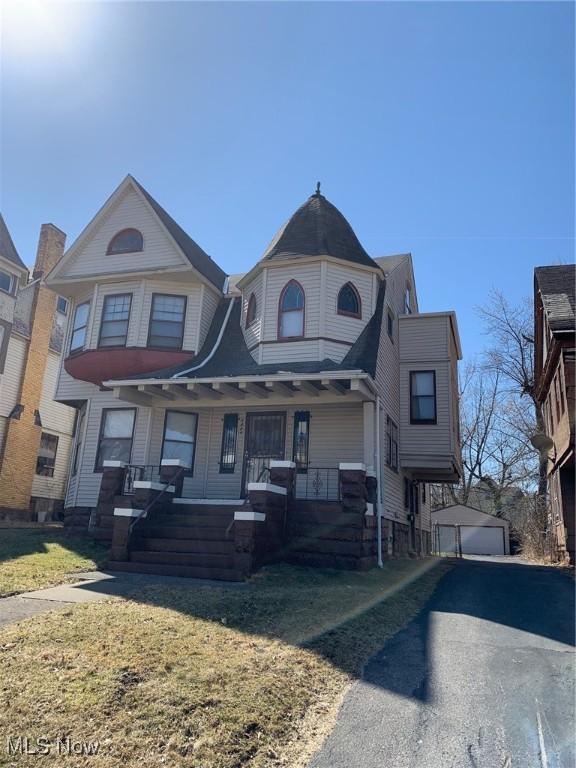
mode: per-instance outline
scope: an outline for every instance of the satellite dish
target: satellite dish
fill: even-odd
[[[534,448],[535,448],[541,453],[546,453],[554,448],[554,442],[546,433],[539,431],[530,437],[530,441]]]

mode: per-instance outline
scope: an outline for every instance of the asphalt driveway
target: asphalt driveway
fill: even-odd
[[[378,655],[367,665],[363,679],[354,685],[345,699],[333,733],[310,764],[310,768],[574,768],[576,763],[574,743],[574,581],[558,569],[534,566],[512,558],[478,558],[459,561],[418,616],[405,629],[389,640]]]

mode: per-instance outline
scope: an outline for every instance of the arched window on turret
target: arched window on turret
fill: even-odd
[[[247,329],[253,324],[256,319],[257,307],[256,298],[253,292],[249,298],[246,314],[245,323],[245,328]]]
[[[356,287],[350,282],[346,282],[339,291],[337,303],[337,312],[339,314],[356,318],[361,318],[361,299]]]
[[[143,251],[143,238],[142,234],[139,230],[132,228],[127,228],[116,233],[109,243],[107,250],[107,255],[137,252]]]
[[[278,339],[304,338],[305,298],[304,290],[301,285],[295,280],[290,280],[286,285],[282,291],[279,302],[278,321]]]

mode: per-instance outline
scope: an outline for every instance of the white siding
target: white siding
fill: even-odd
[[[408,261],[403,261],[387,278],[385,300],[375,380],[381,399],[380,428],[380,446],[383,495],[383,509],[385,517],[407,524],[407,511],[404,506],[404,474],[400,471],[395,471],[386,465],[386,417],[389,416],[399,428],[399,437],[401,441],[399,355],[397,321],[395,321],[393,339],[388,336],[386,311],[388,306],[392,307],[396,316],[396,308],[402,305],[404,289],[408,274]]]
[[[332,341],[324,341],[323,346],[324,353],[321,358],[326,358],[336,362],[341,362],[349,351],[352,346],[349,344],[339,343]]]
[[[53,477],[49,477],[34,475],[31,494],[34,497],[38,497],[54,499],[64,499],[65,493],[72,439],[70,435],[59,433],[57,431],[43,428],[43,432],[57,436],[58,440],[54,473]]]
[[[264,300],[264,278],[265,272],[261,271],[244,289],[242,295],[242,306],[241,321],[244,332],[244,337],[248,348],[251,348],[261,340],[263,328]],[[249,328],[246,328],[246,316],[249,299],[253,293],[256,301],[256,318]]]
[[[131,459],[132,463],[147,464],[148,447],[150,440],[149,430],[150,408],[133,406],[132,404],[123,402],[114,397],[111,392],[100,392],[94,387],[95,392],[90,398],[82,461],[79,470],[79,476],[71,485],[67,494],[66,506],[78,506],[95,507],[97,503],[101,479],[101,473],[94,472],[102,412],[103,408],[136,408],[136,417]]]
[[[328,262],[326,266],[326,284],[324,300],[325,322],[325,330],[324,334],[327,338],[354,342],[368,322],[374,311],[372,286],[373,274],[362,270],[341,266]],[[351,282],[359,293],[361,301],[361,318],[359,319],[337,314],[337,300],[339,291],[347,282]]]
[[[114,207],[91,235],[81,246],[64,267],[58,277],[79,277],[97,275],[111,275],[115,273],[129,272],[182,266],[188,263],[186,259],[172,243],[145,200],[133,188],[128,188]],[[142,233],[144,241],[144,250],[138,253],[123,255],[106,255],[109,242],[116,233],[128,227],[136,228]]]
[[[28,341],[22,337],[12,334],[9,342],[4,372],[0,377],[0,416],[8,416],[13,408],[19,401],[22,378],[27,355]]]
[[[198,346],[195,353],[197,353],[201,350],[207,335],[219,302],[222,296],[204,285],[201,309],[200,324],[198,339]]]
[[[400,447],[401,454],[443,459],[448,461],[454,450],[455,444],[454,414],[456,408],[453,402],[453,393],[457,391],[455,349],[450,347],[450,321],[447,315],[430,316],[424,315],[403,316],[399,321],[401,358],[400,374],[401,400],[401,424]],[[410,373],[419,370],[435,370],[436,380],[436,394],[437,424],[410,424]]]

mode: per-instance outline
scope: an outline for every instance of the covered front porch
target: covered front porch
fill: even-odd
[[[183,499],[238,500],[246,497],[249,482],[264,481],[271,461],[293,461],[296,465],[295,498],[338,502],[340,494],[338,468],[342,462],[362,463],[367,467],[375,467],[375,395],[370,381],[365,376],[351,377],[297,379],[276,377],[269,380],[162,382],[154,384],[121,384],[114,387],[114,393],[119,400],[140,406],[149,406],[149,434],[144,461],[132,461],[127,469],[124,490],[126,495],[133,493],[135,481],[158,482],[162,460],[178,460],[186,466],[182,491]]]

